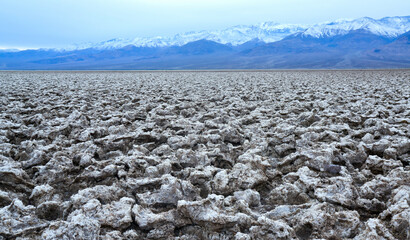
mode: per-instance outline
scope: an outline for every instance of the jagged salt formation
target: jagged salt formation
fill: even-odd
[[[0,214],[0,239],[292,239],[409,239],[410,199],[410,109],[409,101],[410,93],[409,70],[391,71],[189,72],[0,72]]]

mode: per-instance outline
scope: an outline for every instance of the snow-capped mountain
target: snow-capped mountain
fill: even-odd
[[[305,30],[308,26],[307,25],[289,24],[281,24],[270,22],[266,22],[256,25],[241,25],[228,28],[223,30],[207,31],[194,31],[176,35],[169,37],[160,37],[146,38],[138,37],[134,39],[125,39],[117,38],[95,44],[90,43],[78,45],[76,45],[72,48],[78,49],[91,48],[106,49],[123,47],[129,45],[133,45],[139,47],[156,47],[177,46],[181,46],[190,42],[201,40],[208,40],[223,44],[233,45],[234,46],[239,45],[254,39],[258,39],[265,42],[273,42],[278,41],[289,35]]]
[[[69,49],[41,49],[22,51],[0,50],[0,70],[45,69],[76,70],[80,69],[109,70],[123,70],[130,69],[134,70],[195,69],[245,69],[304,68],[308,69],[335,68],[410,68],[410,16],[405,17],[388,17],[376,20],[371,18],[362,18],[351,20],[340,20],[313,25],[279,24],[269,22],[256,25],[242,25],[216,31],[206,31],[190,32],[169,37],[140,38],[130,39],[115,39],[95,44],[91,43],[82,45]]]
[[[302,36],[319,38],[336,36],[337,35],[345,35],[351,31],[358,30],[362,30],[381,36],[393,38],[398,36],[410,30],[410,16],[405,17],[388,17],[377,20],[367,17],[365,17],[353,20],[338,20],[333,22],[317,24],[310,27],[302,33]]]
[[[109,49],[120,48],[129,45],[133,45],[137,47],[158,47],[181,46],[190,42],[201,40],[208,40],[223,44],[236,46],[255,39],[268,43],[279,41],[288,36],[295,34],[307,37],[321,38],[347,34],[351,31],[358,30],[363,30],[378,35],[391,38],[396,37],[410,30],[410,15],[403,17],[386,17],[378,20],[366,17],[350,20],[344,19],[312,25],[294,24],[282,24],[271,22],[266,22],[254,25],[241,25],[228,28],[223,30],[207,31],[196,31],[179,34],[169,37],[139,37],[132,39],[126,39],[118,38],[98,43],[90,43],[75,45],[64,50],[84,49],[86,48]]]

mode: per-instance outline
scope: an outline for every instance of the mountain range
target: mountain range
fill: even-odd
[[[0,70],[7,70],[19,69],[24,70],[34,69],[55,70],[82,70],[86,69],[97,70],[145,69],[149,70],[162,69],[288,69],[331,69],[360,68],[410,68],[410,16],[402,17],[388,17],[380,19],[374,19],[366,17],[352,20],[340,20],[312,25],[282,24],[267,22],[256,25],[242,25],[216,31],[208,31],[190,32],[169,37],[140,38],[130,39],[114,39],[98,43],[90,43],[71,46],[64,49],[41,49],[20,51],[10,50],[4,50],[0,52]]]

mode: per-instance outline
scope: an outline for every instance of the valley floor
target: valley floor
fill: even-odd
[[[410,199],[410,80],[410,71],[405,70],[358,71],[278,71],[128,72],[0,72],[0,239],[318,239],[409,239]]]

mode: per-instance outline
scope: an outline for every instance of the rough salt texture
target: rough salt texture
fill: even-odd
[[[265,72],[0,72],[0,239],[244,239],[410,239],[410,131],[410,72],[406,70],[390,71],[287,71]]]

